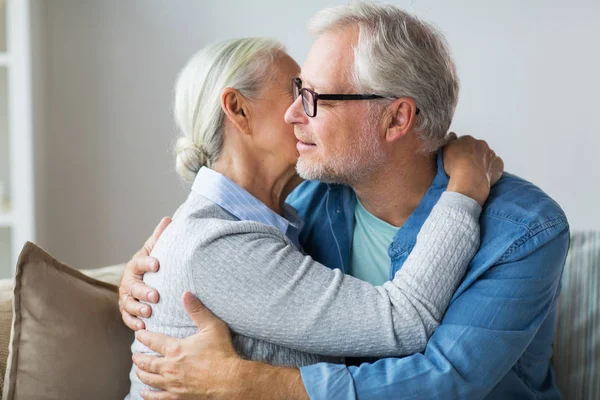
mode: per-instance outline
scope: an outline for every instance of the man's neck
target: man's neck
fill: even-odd
[[[437,170],[436,155],[424,155],[416,154],[409,158],[399,157],[397,162],[391,164],[352,186],[360,201],[367,211],[390,224],[398,227],[402,226],[418,206],[435,178]]]

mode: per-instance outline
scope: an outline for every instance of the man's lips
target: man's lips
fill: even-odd
[[[302,137],[300,137],[296,135],[296,139],[300,142],[302,142],[309,145],[314,145],[314,142],[311,141],[306,138]]]
[[[310,150],[316,148],[316,145],[312,143],[305,142],[301,140],[298,140],[297,144],[297,148],[299,152],[302,152]]]

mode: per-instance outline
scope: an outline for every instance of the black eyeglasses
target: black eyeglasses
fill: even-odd
[[[317,113],[317,103],[319,99],[324,100],[369,100],[387,98],[388,97],[372,94],[320,94],[308,88],[302,88],[302,80],[297,77],[292,79],[293,97],[294,101],[300,96],[302,96],[302,102],[305,113],[309,117],[315,117]],[[416,114],[419,114],[420,111],[417,107]]]

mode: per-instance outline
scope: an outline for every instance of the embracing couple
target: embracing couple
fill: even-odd
[[[120,288],[120,305],[125,323],[136,332],[129,398],[162,399],[430,399],[434,398],[547,399],[560,398],[550,363],[562,269],[569,243],[569,227],[562,209],[536,186],[504,171],[502,160],[481,140],[447,134],[458,99],[459,86],[453,61],[443,37],[428,24],[392,5],[360,3],[322,10],[309,22],[316,39],[301,70],[277,41],[258,38],[231,40],[207,46],[192,58],[180,73],[175,90],[174,113],[181,135],[176,144],[176,172],[192,183],[191,193],[171,219],[163,219],[150,239],[128,264]]]

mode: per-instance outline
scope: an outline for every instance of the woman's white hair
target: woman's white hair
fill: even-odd
[[[210,166],[219,156],[223,143],[224,119],[225,115],[221,107],[220,98],[222,91],[226,88],[234,88],[247,98],[257,98],[269,77],[264,74],[273,73],[271,66],[276,57],[284,51],[283,45],[276,40],[265,38],[245,38],[224,41],[206,46],[190,59],[179,75],[175,86],[174,105],[174,116],[180,136],[175,143],[176,171],[185,181],[192,181],[202,166]]]
[[[352,73],[352,84],[359,93],[372,93],[388,97],[409,97],[413,99],[420,110],[417,120],[416,130],[425,141],[425,152],[437,151],[446,142],[446,135],[453,117],[458,99],[459,85],[454,63],[443,35],[433,27],[396,6],[379,3],[358,2],[354,4],[324,9],[316,14],[309,23],[309,29],[315,37],[342,28],[358,26],[360,36],[354,49],[354,67]]]

